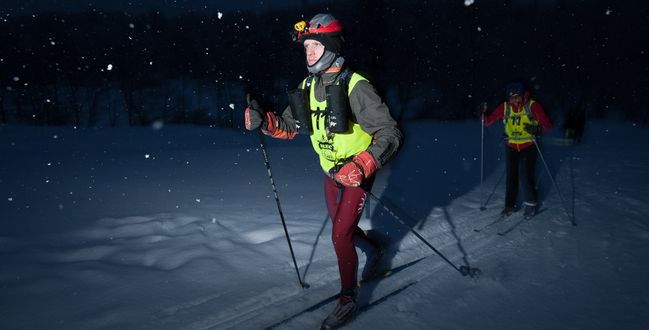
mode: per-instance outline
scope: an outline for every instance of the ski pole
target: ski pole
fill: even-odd
[[[487,209],[486,205],[487,205],[493,196],[496,190],[502,181],[503,178],[505,177],[506,169],[504,169],[496,183],[493,187],[490,193],[484,203],[480,206],[480,210],[483,211]]]
[[[299,271],[289,235],[287,228],[280,201],[278,193],[272,174],[271,167],[268,155],[266,149],[263,134],[260,129],[258,132],[261,149],[263,154],[265,164],[274,195],[277,207],[283,227],[294,266],[298,279],[299,283],[302,288],[307,288],[310,286],[303,282],[301,277]],[[248,106],[250,106],[250,95],[246,94]]]
[[[485,121],[484,116],[484,112],[483,110],[481,117],[481,163],[480,180],[480,184],[481,188],[483,184],[484,162],[484,124]]]
[[[382,201],[376,196],[371,192],[368,191],[369,196],[372,198],[380,205],[395,219],[402,225],[408,228],[414,235],[431,249],[447,263],[457,271],[463,276],[469,276],[474,278],[480,275],[481,271],[477,268],[472,267],[464,265],[458,267],[424,238],[415,230],[409,226]],[[408,217],[405,212],[401,212]]]
[[[484,143],[485,121],[485,114],[488,108],[486,102],[482,102],[480,110],[481,114],[481,152],[480,159],[481,157],[480,178],[480,186],[482,189],[484,182]],[[500,179],[492,191],[492,192],[487,198],[483,205],[482,201],[481,203],[480,210],[483,211],[487,209],[486,206],[494,192],[497,186],[500,182]]]
[[[481,157],[480,178],[480,186],[482,189],[483,185],[484,161],[484,113],[486,105],[485,103],[482,103],[481,116],[481,154],[480,159]],[[481,205],[480,210],[485,210],[486,208],[486,202],[483,206],[482,202]]]
[[[561,200],[562,205],[571,222],[573,226],[576,226],[577,224],[574,218],[574,216],[569,213],[568,209],[565,204],[565,201],[557,184],[552,175],[548,166],[538,145],[537,139],[533,137],[533,142],[544,165],[549,177],[555,188]]]

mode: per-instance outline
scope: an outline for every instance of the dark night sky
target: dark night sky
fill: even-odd
[[[218,11],[245,10],[265,10],[295,7],[306,2],[310,4],[325,3],[327,1],[301,0],[239,0],[235,1],[227,0],[200,0],[196,1],[188,0],[136,0],[130,1],[98,0],[3,0],[0,12],[4,15],[9,14],[17,15],[26,14],[33,14],[43,12],[66,12],[81,11],[93,8],[104,10],[139,12],[153,10],[160,10],[168,15],[177,12],[198,11],[210,13]]]
[[[248,10],[260,11],[299,7],[306,5],[322,5],[324,10],[331,9],[335,11],[335,8],[327,8],[327,4],[333,3],[333,1],[325,0],[200,0],[134,0],[130,1],[116,0],[3,0],[0,9],[0,15],[27,15],[45,12],[72,12],[95,8],[103,10],[125,11],[133,13],[152,10],[160,10],[164,13],[171,15],[189,11],[200,11],[204,13],[212,13],[217,11]],[[557,4],[560,0],[545,0],[540,2],[545,6]],[[538,0],[515,0],[511,3],[532,3]],[[455,0],[460,4],[465,0]]]
[[[455,118],[469,115],[478,99],[499,100],[501,86],[512,79],[525,81],[549,107],[558,111],[586,110],[602,115],[613,109],[628,109],[634,119],[641,115],[649,123],[649,112],[644,112],[648,87],[647,43],[641,42],[647,33],[649,6],[646,1],[574,0],[406,0],[400,1],[332,0],[0,0],[0,24],[3,28],[0,62],[0,89],[7,89],[6,106],[12,112],[16,98],[42,98],[41,92],[62,79],[99,88],[136,76],[140,88],[164,93],[164,89],[147,87],[146,82],[159,84],[182,77],[225,84],[245,76],[270,95],[283,94],[286,87],[304,71],[301,55],[290,41],[289,32],[294,22],[318,12],[332,12],[346,25],[347,58],[350,67],[367,74],[382,91],[392,90],[392,104],[407,104],[421,96],[423,103],[413,103],[415,117],[433,114]],[[104,70],[109,63],[129,70],[114,70],[108,76]],[[148,14],[159,10],[160,16]]]
[[[18,15],[45,12],[72,12],[95,8],[103,10],[110,10],[134,12],[139,12],[152,10],[160,10],[168,15],[176,12],[199,11],[206,13],[235,10],[252,10],[259,11],[296,6],[306,3],[311,4],[326,3],[326,1],[318,0],[280,0],[207,0],[142,0],[126,1],[104,0],[4,0],[0,13]]]

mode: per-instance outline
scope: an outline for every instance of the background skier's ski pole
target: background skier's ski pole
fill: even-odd
[[[289,248],[294,266],[298,279],[299,283],[302,288],[307,288],[310,286],[303,282],[301,277],[299,271],[289,235],[286,224],[283,214],[278,194],[274,180],[272,174],[269,158],[265,146],[263,133],[259,130],[257,130],[259,135],[260,144],[262,151],[264,159],[265,165],[267,169],[268,176],[273,190],[276,203],[283,227]],[[250,96],[248,93],[247,98],[248,107],[250,105]]]
[[[389,208],[384,204],[386,203],[382,201],[372,193],[368,192],[369,196],[375,200],[379,204],[394,218],[401,224],[409,229],[412,233],[452,267],[456,270],[463,276],[469,276],[473,278],[479,276],[482,272],[477,268],[471,267],[465,265],[458,267],[439,251],[431,244],[425,239],[415,230],[409,226],[396,214]]]
[[[481,111],[482,115],[480,116],[481,118],[482,126],[480,130],[480,187],[482,187],[482,183],[484,178],[484,115],[485,109],[488,105],[486,103],[482,103],[482,107]]]
[[[533,138],[533,144],[535,145],[539,155],[552,182],[560,198],[563,207],[571,222],[573,226],[576,226],[577,224],[575,220],[574,216],[569,213],[568,209],[565,204],[565,201],[557,184],[553,177],[547,164],[544,158],[536,138]]]
[[[481,210],[485,210],[487,209],[486,206],[489,202],[493,196],[496,190],[502,181],[505,176],[506,170],[504,168],[499,178],[495,184],[494,185],[490,193],[485,200],[483,204],[481,204],[480,209]]]
[[[484,163],[484,141],[485,113],[487,105],[483,102],[480,110],[481,112],[481,155],[480,182],[480,188],[484,187],[483,186]],[[486,203],[483,205],[481,205],[480,210],[485,210],[486,208]]]

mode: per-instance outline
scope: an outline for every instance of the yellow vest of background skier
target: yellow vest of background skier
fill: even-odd
[[[535,101],[530,99],[519,112],[514,112],[512,106],[506,102],[504,104],[504,115],[503,120],[505,128],[505,133],[508,139],[508,142],[512,144],[522,144],[532,142],[535,137],[524,129],[525,124],[534,124],[538,125],[538,121],[534,119],[531,110],[532,105]]]

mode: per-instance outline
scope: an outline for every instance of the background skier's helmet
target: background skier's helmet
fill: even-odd
[[[514,82],[507,84],[505,87],[505,94],[507,98],[518,95],[519,96],[523,96],[524,91],[524,87],[523,83],[519,82]]]
[[[295,30],[293,34],[293,39],[298,42],[302,43],[307,39],[317,40],[325,46],[325,49],[335,54],[340,54],[342,50],[342,45],[343,41],[342,34],[342,26],[336,18],[330,14],[316,14],[309,22],[301,21],[295,24]]]

